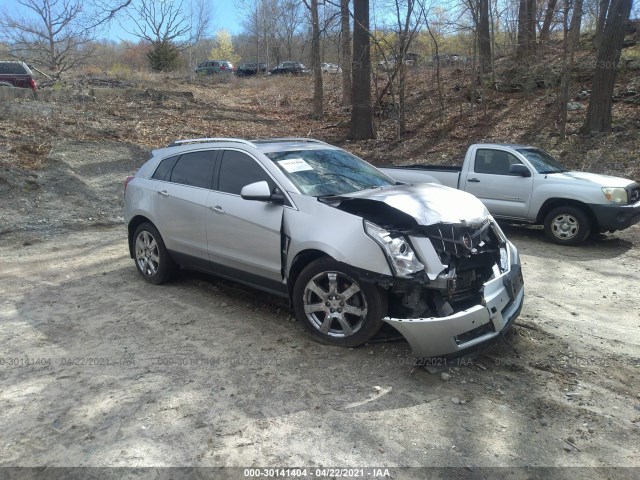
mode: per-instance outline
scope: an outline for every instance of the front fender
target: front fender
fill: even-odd
[[[362,218],[322,203],[315,198],[292,194],[294,202],[299,209],[285,208],[283,218],[283,232],[290,240],[286,256],[285,274],[288,278],[293,261],[299,253],[308,250],[322,251],[336,260],[357,268],[386,275],[392,275],[387,259],[378,244],[365,234]]]

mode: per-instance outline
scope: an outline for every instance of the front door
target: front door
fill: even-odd
[[[281,262],[281,233],[283,206],[262,201],[246,200],[240,196],[241,189],[246,185],[259,181],[267,181],[272,191],[276,186],[275,182],[256,160],[243,152],[232,150],[224,150],[222,156],[217,185],[207,198],[206,219],[207,240],[210,259],[216,269],[223,273],[241,278],[246,275],[246,280],[252,283],[271,282],[282,285]]]
[[[479,198],[486,206],[492,215],[508,218],[523,219],[527,218],[533,186],[533,176],[525,177],[509,173],[510,165],[524,163],[510,152],[498,149],[481,148],[476,150],[473,163],[467,171],[463,189]]]

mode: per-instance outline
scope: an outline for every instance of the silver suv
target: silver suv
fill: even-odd
[[[436,184],[407,185],[399,183],[361,159],[337,147],[313,139],[276,139],[248,141],[237,139],[198,139],[177,141],[154,154],[125,185],[125,218],[131,255],[142,278],[155,285],[170,280],[179,267],[201,270],[289,298],[297,317],[314,338],[326,343],[352,347],[370,340],[386,321],[405,336],[418,357],[454,354],[490,341],[508,328],[521,310],[524,294],[519,254],[476,196]]]

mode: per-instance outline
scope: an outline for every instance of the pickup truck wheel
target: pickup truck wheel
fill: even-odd
[[[152,284],[160,284],[172,279],[177,271],[178,267],[169,254],[159,232],[151,223],[146,222],[138,226],[134,234],[134,258],[137,270],[144,280]]]
[[[304,268],[296,280],[293,291],[293,305],[297,317],[312,337],[323,343],[340,346],[353,347],[365,343],[379,331],[383,324],[382,318],[386,313],[387,304],[386,299],[375,285],[356,280],[354,274],[348,266],[329,258],[322,258],[311,263]]]
[[[576,207],[568,206],[564,206],[555,208],[547,214],[544,224],[544,230],[547,237],[552,241],[558,244],[565,245],[576,245],[581,243],[591,234],[591,222],[587,214],[582,210]]]

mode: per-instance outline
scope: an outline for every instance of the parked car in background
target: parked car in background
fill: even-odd
[[[282,139],[246,140],[227,138],[180,140],[156,151],[137,173],[125,181],[125,219],[130,254],[142,279],[154,285],[170,280],[180,266],[219,275],[290,299],[298,320],[318,342],[351,348],[371,340],[386,321],[406,338],[418,358],[460,353],[500,337],[519,315],[525,294],[518,252],[480,201],[472,195],[439,184],[402,185],[363,160],[339,148],[314,139]]]
[[[259,73],[266,73],[267,69],[265,63],[242,63],[236,68],[235,73],[237,77],[246,76],[251,76],[255,75]]]
[[[301,75],[305,75],[311,73],[304,64],[298,62],[286,61],[281,63],[269,72],[273,75],[282,74]]]
[[[593,232],[611,232],[628,228],[640,221],[640,185],[632,180],[606,175],[575,171],[570,171],[548,153],[531,146],[506,144],[474,144],[469,147],[462,166],[412,165],[380,169],[399,181],[411,183],[435,182],[471,193],[480,199],[495,217],[509,221],[543,225],[546,236],[555,243],[573,246],[582,242]]]
[[[339,73],[343,70],[338,65],[330,63],[322,63],[321,66],[321,71],[324,73]]]
[[[232,74],[234,70],[233,64],[231,62],[222,60],[209,60],[199,63],[195,71],[199,75],[226,74]]]
[[[29,88],[36,92],[38,88],[37,84],[33,78],[33,74],[27,64],[21,61],[0,61],[0,87],[6,87]]]

